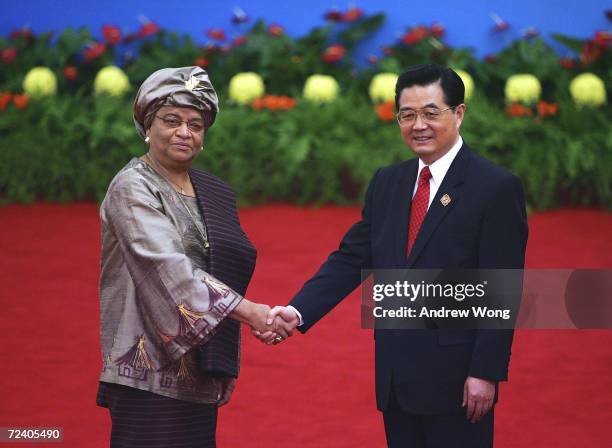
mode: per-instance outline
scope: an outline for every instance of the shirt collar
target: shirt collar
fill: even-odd
[[[436,186],[440,186],[450,166],[464,143],[460,135],[457,141],[446,154],[431,164],[429,167],[434,182]],[[422,169],[427,166],[420,158],[417,176],[417,180]]]

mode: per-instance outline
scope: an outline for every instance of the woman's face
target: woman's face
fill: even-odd
[[[201,150],[205,132],[205,125],[201,114],[198,110],[186,107],[177,107],[163,106],[157,111],[151,125],[146,134],[149,138],[149,149],[155,158],[169,168],[184,168],[190,166]]]

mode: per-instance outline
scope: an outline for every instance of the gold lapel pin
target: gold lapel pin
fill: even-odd
[[[451,201],[451,199],[449,195],[448,194],[444,194],[441,198],[440,201],[442,204],[442,205],[446,207]]]
[[[184,85],[187,90],[192,91],[198,86],[199,82],[198,79],[194,76],[191,76],[185,83]]]

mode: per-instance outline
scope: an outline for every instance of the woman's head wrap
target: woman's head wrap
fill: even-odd
[[[218,111],[218,98],[206,71],[199,67],[191,66],[192,67],[167,68],[156,71],[147,78],[140,87],[136,95],[133,108],[134,123],[140,136],[145,138],[145,131],[150,127],[156,113],[162,106],[185,107],[195,108],[201,112],[204,119],[206,129],[212,125]]]

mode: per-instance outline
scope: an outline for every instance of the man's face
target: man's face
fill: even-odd
[[[459,129],[462,122],[466,106],[460,105],[454,109],[448,109],[449,105],[444,101],[444,95],[441,85],[437,82],[426,86],[413,86],[403,89],[399,101],[400,112],[409,111],[421,111],[413,122],[400,123],[400,130],[405,144],[425,163],[429,165],[447,153],[456,142],[459,136]],[[436,116],[428,111],[440,113]]]

